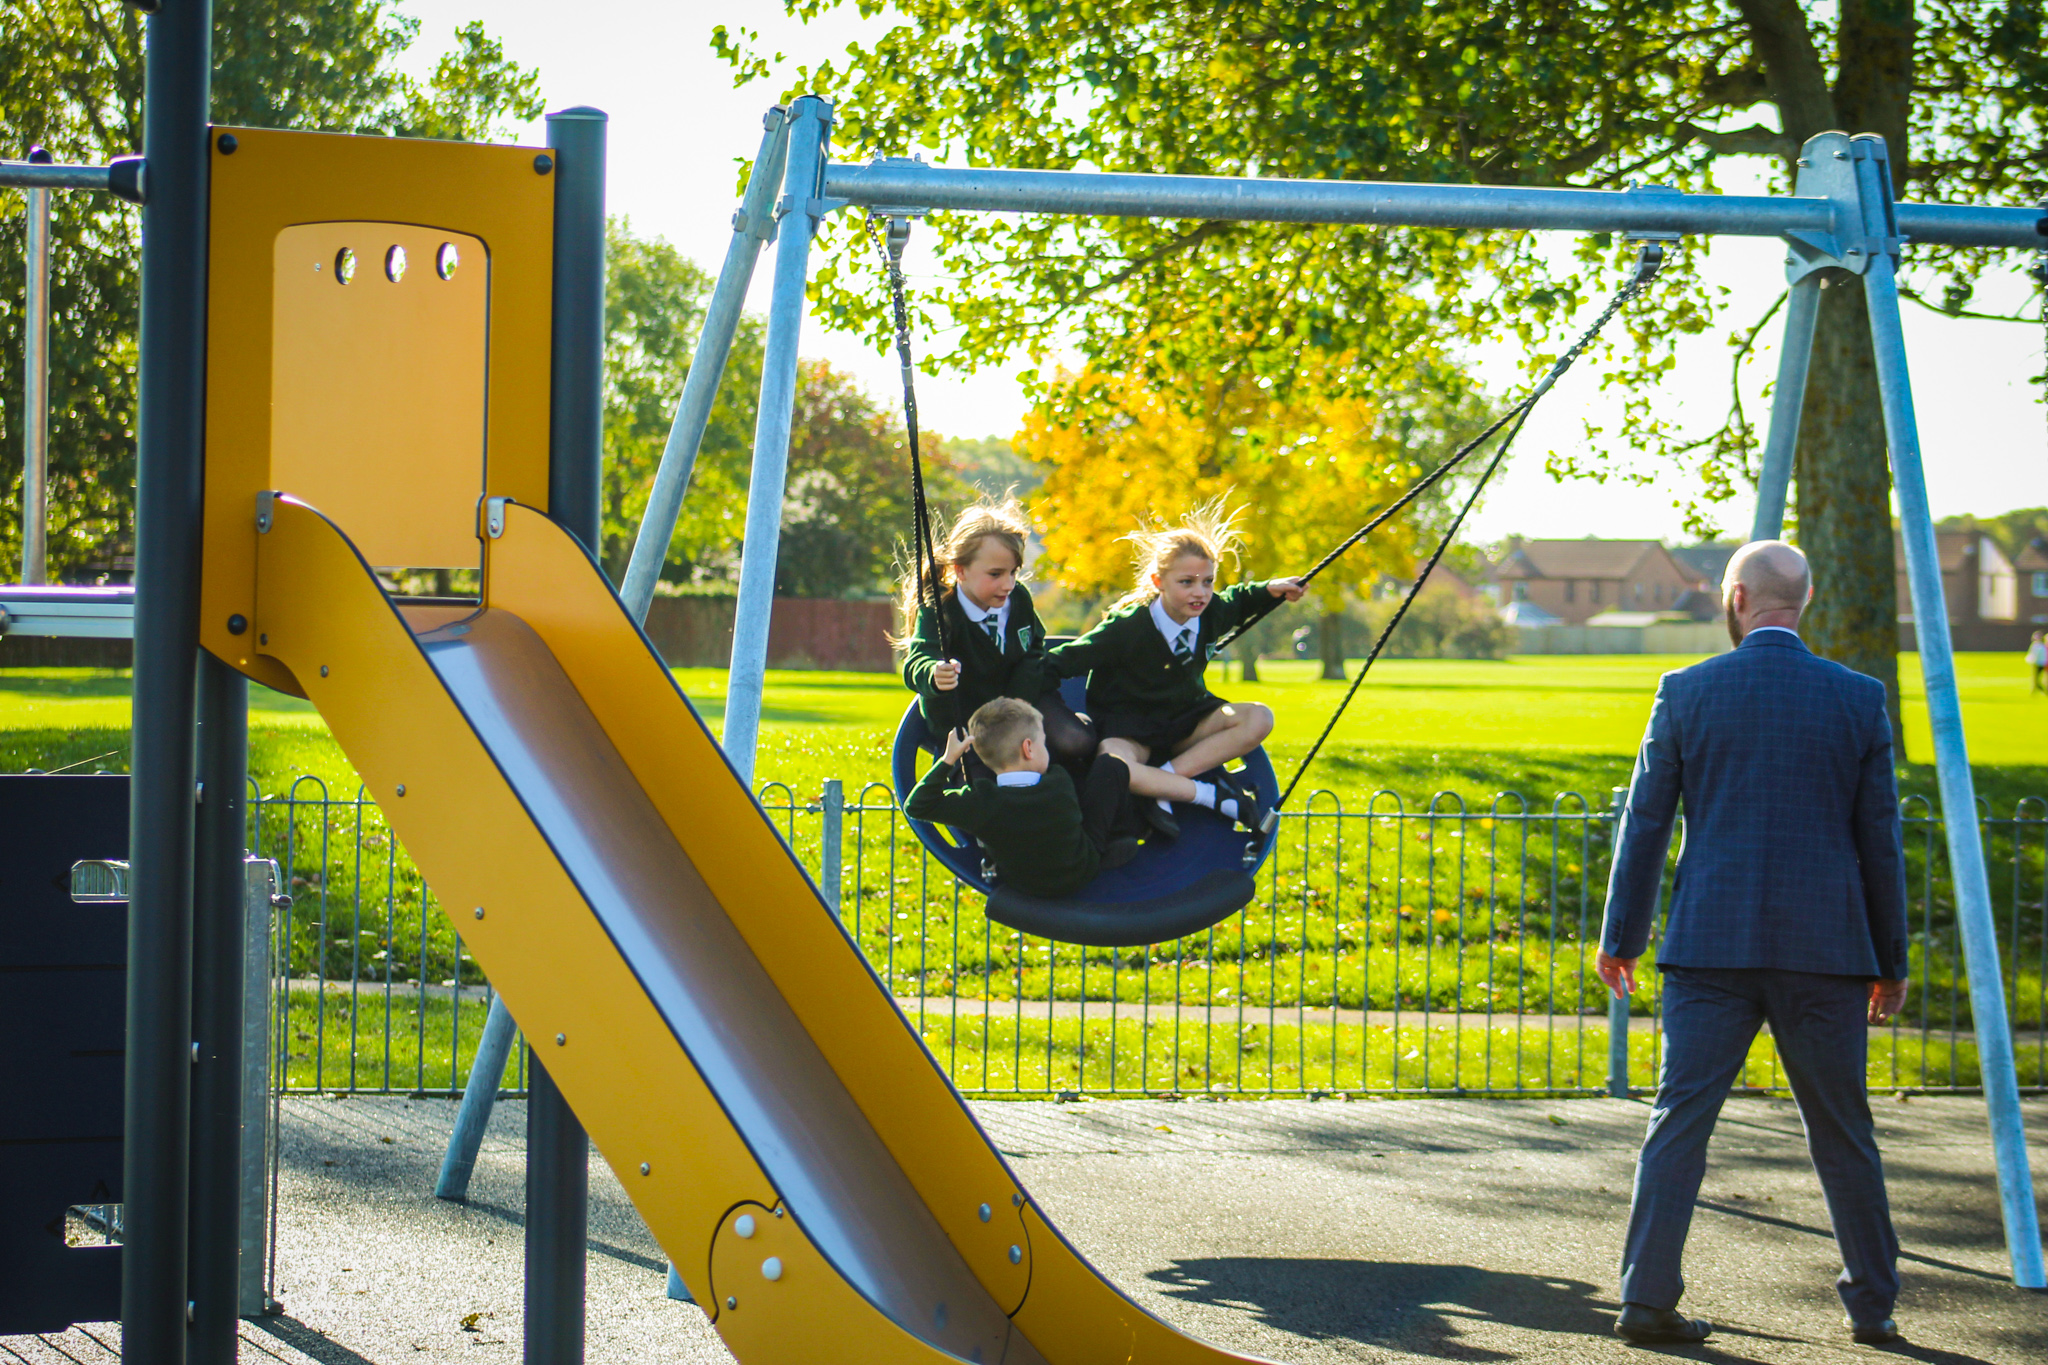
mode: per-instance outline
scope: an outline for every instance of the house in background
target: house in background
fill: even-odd
[[[1980,531],[1955,531],[1936,533],[1944,596],[1954,649],[1965,651],[2024,651],[2035,624],[2027,618],[2037,613],[2048,617],[2048,595],[2035,595],[2031,589],[2048,586],[2048,555],[2040,555],[2032,545],[2021,557],[2033,562],[2037,557],[2043,567],[2029,571],[2023,584],[2020,570],[1991,537]],[[1912,602],[1901,539],[1895,530],[1894,537],[1900,650],[1917,649]],[[2021,611],[2023,596],[2030,610]]]
[[[1686,568],[1657,540],[1528,540],[1512,537],[1506,553],[1492,570],[1503,610],[1515,610],[1525,605],[1559,622],[1576,627],[1606,612],[1695,614],[1696,601],[1687,602],[1688,594],[1697,594],[1702,586],[1700,577]],[[1534,615],[1525,609],[1516,615]]]
[[[2048,627],[2048,541],[2035,536],[2014,561],[2016,577],[2017,616],[2031,629]]]

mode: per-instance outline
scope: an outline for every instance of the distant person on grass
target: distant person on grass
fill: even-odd
[[[2044,675],[2048,675],[2048,633],[2037,629],[2032,635],[2030,645],[2025,655],[2025,659],[2032,669],[2032,692],[2048,694],[2048,683],[2044,683]]]
[[[1896,1341],[1897,1251],[1866,1089],[1866,1024],[1887,1022],[1903,1009],[1908,982],[1904,871],[1889,718],[1883,684],[1812,655],[1795,631],[1812,589],[1806,558],[1785,542],[1761,540],[1738,550],[1726,569],[1724,596],[1734,651],[1662,677],[1619,829],[1596,970],[1618,998],[1635,990],[1635,968],[1649,940],[1675,817],[1682,801],[1687,826],[1657,965],[1662,973],[1664,1053],[1657,1094],[1639,1159],[1621,1269],[1622,1309],[1614,1330],[1634,1342],[1696,1342],[1712,1329],[1675,1311],[1684,1289],[1680,1263],[1716,1117],[1761,1025],[1767,1022],[1799,1109],[1845,1268],[1836,1283],[1855,1342]]]
[[[950,732],[944,754],[909,793],[903,809],[911,818],[950,825],[972,834],[989,854],[1001,882],[1027,894],[1051,898],[1067,896],[1087,885],[1102,868],[1123,865],[1138,852],[1135,838],[1117,836],[1115,828],[1128,796],[1129,768],[1109,754],[1095,757],[1078,792],[1066,770],[1049,762],[1044,725],[1030,704],[1008,697],[991,700],[974,712],[966,729]],[[961,766],[971,748],[991,775],[970,778]]]

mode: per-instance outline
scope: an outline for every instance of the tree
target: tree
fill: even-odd
[[[777,561],[776,588],[780,595],[808,597],[860,596],[888,591],[910,539],[913,505],[901,415],[885,411],[848,375],[816,360],[801,362],[793,407],[790,464]],[[978,495],[946,454],[943,437],[921,432],[926,493],[937,519]]]
[[[634,237],[628,221],[615,217],[607,223],[607,286],[601,562],[614,583],[622,581],[700,332],[713,280],[666,241]],[[679,523],[665,559],[663,578],[682,583],[724,581],[735,573],[745,511],[763,343],[761,319],[746,314],[735,333],[722,383],[702,440]]]
[[[215,0],[213,118],[222,123],[468,139],[492,136],[541,112],[537,76],[514,65],[478,23],[466,26],[424,85],[397,72],[396,60],[416,40],[420,24],[385,0]],[[75,578],[109,573],[132,545],[135,355],[139,276],[138,216],[132,207],[105,195],[66,192],[53,195],[50,459],[50,561],[53,575]],[[124,0],[0,0],[0,147],[10,157],[42,144],[60,160],[93,163],[142,150],[142,17]],[[17,564],[20,548],[23,232],[19,192],[0,191],[0,524],[0,563]]]
[[[1085,592],[1121,591],[1131,586],[1131,553],[1121,537],[1135,528],[1220,496],[1243,510],[1245,537],[1239,570],[1248,579],[1300,574],[1403,491],[1474,425],[1467,386],[1455,377],[1430,391],[1446,401],[1400,406],[1364,397],[1307,398],[1334,386],[1322,379],[1286,394],[1248,379],[1212,379],[1193,395],[1091,370],[1061,381],[1067,392],[1029,414],[1018,450],[1048,470],[1036,507],[1047,566],[1063,585]],[[1323,677],[1343,678],[1342,620],[1346,593],[1387,574],[1413,574],[1417,552],[1442,518],[1445,500],[1433,494],[1334,561],[1310,586],[1324,617]],[[1345,360],[1304,362],[1341,371]]]
[[[1114,6],[1056,0],[896,0],[903,22],[876,41],[802,69],[797,85],[837,95],[837,146],[899,154],[917,145],[978,164],[1215,174],[1617,187],[1636,177],[1710,191],[1726,158],[1758,159],[1785,186],[1800,143],[1829,127],[1884,134],[1902,197],[2030,203],[2048,189],[2048,59],[2040,0],[1646,0],[1627,6],[1568,0],[1135,0]],[[1357,388],[1390,393],[1411,380],[1414,338],[1512,332],[1540,352],[1612,278],[1617,248],[1594,238],[1563,259],[1523,239],[1402,230],[934,215],[941,257],[958,287],[926,304],[933,318],[957,326],[962,366],[1041,351],[1067,327],[1102,371],[1249,374],[1288,384],[1302,341],[1360,356]],[[1819,594],[1805,631],[1820,650],[1897,687],[1888,476],[1861,291],[1827,289],[1796,463],[1798,536],[1814,560]],[[1699,530],[1709,529],[1714,506],[1753,481],[1757,441],[1738,405],[1716,430],[1682,432],[1657,407],[1650,383],[1669,366],[1676,338],[1721,325],[1720,302],[1691,269],[1700,243],[1629,317],[1634,342],[1611,375],[1632,390],[1623,430],[1551,459],[1554,472],[1655,480],[1675,461],[1699,480],[1683,502]],[[1913,297],[1966,301],[1989,252],[1915,250],[1905,282]],[[814,292],[849,321],[879,328],[874,302],[827,275]],[[743,79],[767,72],[747,32],[718,29],[713,38]],[[845,0],[785,0],[790,13],[812,18]],[[1633,446],[1648,458],[1632,466],[1615,452]],[[1733,332],[1739,360],[1752,330]]]

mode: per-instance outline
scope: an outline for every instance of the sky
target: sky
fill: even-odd
[[[772,3],[743,7],[692,0],[582,0],[574,6],[530,0],[402,0],[402,8],[424,22],[407,69],[426,75],[460,24],[481,17],[512,59],[538,70],[549,109],[590,104],[610,114],[608,208],[629,217],[637,234],[663,237],[711,271],[724,259],[736,197],[736,162],[752,156],[761,136],[760,118],[796,64],[840,53],[850,41],[885,31],[888,20],[861,21],[851,7],[805,28]],[[1943,317],[1908,304],[1905,322],[1931,502],[1937,516],[2048,505],[2048,416],[2030,379],[2043,367],[2043,327]],[[1671,473],[1646,488],[1621,482],[1555,481],[1543,470],[1545,452],[1575,444],[1586,420],[1614,429],[1618,403],[1599,394],[1596,371],[1585,361],[1540,407],[1470,528],[1470,539],[1492,542],[1508,535],[1686,539],[1678,509],[1685,486]],[[1027,405],[1009,374],[989,372],[964,380],[919,378],[920,418],[929,429],[955,436],[1011,435]],[[1759,316],[1783,287],[1782,249],[1770,240],[1728,238],[1713,245],[1707,279],[1731,290],[1725,317],[1744,322]],[[1689,340],[1659,394],[1658,406],[1709,427],[1728,406],[1729,353],[1721,336]],[[884,403],[893,403],[898,379],[893,358],[807,321],[801,350],[855,373]],[[710,32],[718,22],[753,24],[766,51],[790,54],[776,78],[735,89],[730,69],[710,51]],[[2006,272],[1981,284],[1972,309],[2011,312],[2028,298],[2026,281]],[[1761,391],[1777,366],[1775,343],[1760,346],[1742,381],[1753,421],[1762,419]],[[1517,375],[1513,354],[1496,348],[1472,357],[1480,374],[1504,391]],[[1723,529],[1744,535],[1753,512],[1749,498],[1737,498],[1717,513]],[[765,310],[769,270],[766,256],[756,273],[750,308]],[[914,241],[905,265],[915,289],[919,265]],[[521,141],[544,142],[539,124],[520,132]]]

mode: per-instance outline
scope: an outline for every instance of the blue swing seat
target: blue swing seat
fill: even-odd
[[[1121,867],[1105,870],[1070,898],[1050,899],[1031,896],[984,878],[981,846],[962,832],[905,817],[919,841],[962,882],[986,894],[989,919],[1031,935],[1088,946],[1125,947],[1167,942],[1206,930],[1248,904],[1255,894],[1254,874],[1270,854],[1277,835],[1249,835],[1212,810],[1182,805],[1174,809],[1182,834],[1172,843],[1148,838],[1135,859]],[[925,747],[934,741],[914,698],[900,723],[892,755],[893,778],[901,802],[933,759]],[[1270,808],[1278,796],[1277,779],[1262,748],[1246,755],[1240,780],[1250,783]],[[1063,681],[1062,696],[1077,712],[1085,709],[1084,682],[1077,677]]]

